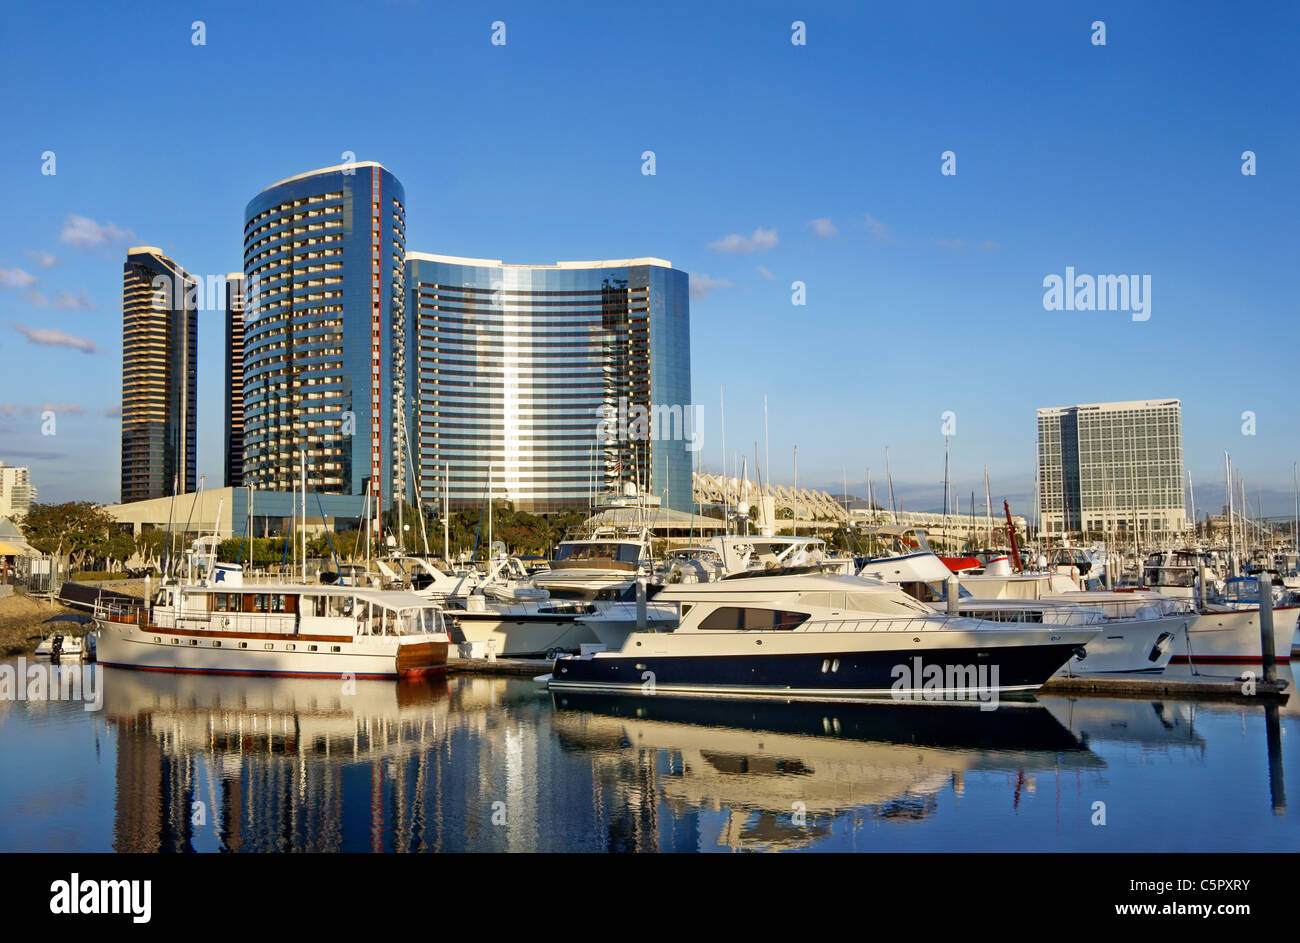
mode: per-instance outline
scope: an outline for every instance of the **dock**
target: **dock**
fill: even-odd
[[[1246,682],[1240,679],[1170,679],[1155,677],[1074,677],[1052,678],[1035,692],[1044,695],[1075,695],[1082,694],[1121,698],[1144,698],[1155,697],[1181,699],[1285,702],[1289,696],[1288,681],[1267,682],[1260,677],[1253,681],[1253,693],[1246,693]]]
[[[448,673],[498,674],[505,675],[515,675],[533,677],[551,672],[553,661],[546,659],[512,658],[501,658],[491,659],[479,658],[473,659],[458,657],[448,657]]]

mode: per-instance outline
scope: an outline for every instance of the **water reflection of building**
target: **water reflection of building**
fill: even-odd
[[[374,681],[354,682],[355,693],[348,693],[339,680],[239,678],[158,674],[104,668],[104,716],[117,733],[117,795],[114,848],[119,851],[192,851],[203,833],[214,831],[222,850],[279,851],[364,850],[372,846],[411,847],[422,834],[428,811],[411,797],[422,792],[430,753],[446,729],[446,683],[411,685]],[[357,828],[357,808],[368,810],[370,829]]]
[[[576,758],[571,750],[557,749],[552,702],[530,683],[499,677],[465,676],[454,678],[450,694],[449,730],[440,768],[439,796],[444,815],[453,825],[441,850],[512,851],[651,851],[665,848],[656,818],[654,781],[641,782],[645,775],[637,763],[624,763],[616,771]],[[669,848],[675,845],[684,823],[669,823]],[[498,802],[505,818],[494,822]]]
[[[661,800],[674,817],[710,810],[727,813],[715,842],[727,848],[763,850],[811,845],[828,834],[834,817],[853,810],[864,811],[870,818],[904,821],[924,820],[936,812],[939,793],[950,787],[960,795],[966,774],[980,772],[1099,768],[1105,765],[1041,707],[1025,705],[985,713],[973,707],[703,702],[679,699],[557,695],[556,730],[565,748],[595,754],[601,783],[622,783],[634,815],[650,815]]]

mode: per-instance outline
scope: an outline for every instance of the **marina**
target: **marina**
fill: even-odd
[[[768,934],[806,932],[817,904],[879,898],[896,918],[1033,927],[1073,922],[1253,933],[1284,915],[1300,743],[1300,421],[1294,408],[1295,155],[1300,129],[1276,92],[1293,87],[1300,6],[1070,9],[1047,3],[814,4],[472,5],[285,0],[188,11],[60,2],[7,12],[10,160],[0,274],[0,851],[15,865],[15,914],[50,935],[193,930],[234,891],[293,935],[337,934],[350,917],[383,932],[431,932],[410,854],[457,854],[429,900],[493,905],[493,929],[536,935],[544,908],[620,929],[631,912],[678,916],[641,886],[713,889]],[[174,114],[204,116],[189,134],[144,134]]]

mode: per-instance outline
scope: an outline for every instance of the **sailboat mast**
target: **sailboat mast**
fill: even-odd
[[[894,523],[898,524],[897,513],[894,501],[894,495],[892,485],[892,474],[889,457],[889,447],[885,445],[885,452],[887,475],[888,494],[891,513]]]
[[[798,500],[797,477],[797,445],[795,445],[793,450],[792,517],[792,536],[798,536]]]

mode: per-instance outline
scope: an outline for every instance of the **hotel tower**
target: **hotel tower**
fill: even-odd
[[[692,453],[687,449],[691,404],[688,276],[663,260],[651,258],[530,265],[411,252],[407,254],[407,318],[410,403],[407,426],[411,429],[422,498],[442,498],[445,475],[452,508],[481,504],[490,475],[492,494],[534,514],[587,505],[593,493],[635,482],[669,508],[690,509]],[[626,420],[638,408],[654,411],[657,422],[652,436]],[[615,420],[602,428],[602,414]]]
[[[363,162],[326,168],[287,178],[263,190],[246,207],[244,233],[244,483],[265,490],[288,490],[297,481],[300,456],[304,456],[310,486],[324,492],[374,495],[386,504],[405,476],[404,453],[396,425],[405,394],[404,287],[405,218],[404,191],[397,179],[377,162]]]

